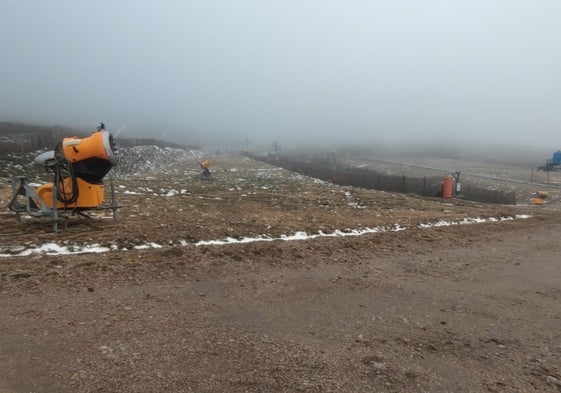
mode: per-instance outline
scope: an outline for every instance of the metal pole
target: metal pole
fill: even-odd
[[[117,206],[115,194],[115,188],[112,179],[110,179],[110,185],[111,197],[112,201],[111,204],[111,208],[113,212],[113,215],[114,221],[117,221]]]
[[[55,180],[53,184],[52,197],[52,211],[51,215],[53,222],[53,224],[54,232],[58,232],[58,215],[57,204],[58,184],[59,178],[58,180],[58,175],[55,175]]]

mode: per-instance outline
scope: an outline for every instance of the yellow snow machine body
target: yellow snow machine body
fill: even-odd
[[[111,202],[110,206],[105,205],[105,188],[103,182],[105,176],[117,162],[117,149],[112,135],[106,129],[103,122],[91,136],[83,138],[72,137],[63,139],[55,149],[41,154],[34,159],[35,163],[44,166],[46,170],[54,175],[53,182],[42,185],[35,190],[28,183],[24,176],[13,177],[12,182],[13,197],[8,207],[18,214],[25,213],[35,217],[50,217],[53,221],[56,232],[58,219],[68,218],[69,214],[76,214],[89,217],[84,211],[98,209],[112,209],[116,220],[116,208],[114,187],[111,183]]]

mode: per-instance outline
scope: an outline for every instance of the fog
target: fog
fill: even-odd
[[[282,146],[313,144],[429,143],[433,140],[447,143],[514,144],[561,148],[561,48],[561,3],[557,0],[423,0],[282,0],[118,1],[2,0],[0,16],[0,120],[64,125],[93,130],[101,121],[126,137],[150,136],[183,143],[267,145],[276,140]]]

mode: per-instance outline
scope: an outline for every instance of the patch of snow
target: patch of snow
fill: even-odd
[[[518,215],[516,216],[507,216],[495,217],[483,218],[479,217],[473,218],[465,218],[459,221],[443,220],[435,221],[437,222],[422,223],[418,225],[421,228],[428,228],[449,226],[473,224],[491,222],[507,221],[511,221],[515,219],[524,219],[532,217],[528,215]]]
[[[66,255],[88,253],[97,253],[106,252],[110,250],[110,249],[106,247],[102,247],[98,244],[87,245],[81,246],[72,245],[66,246],[62,246],[55,243],[46,243],[37,248],[33,248],[25,249],[20,252],[16,254],[10,254],[0,253],[0,257],[29,256],[34,254],[57,255]]]
[[[320,231],[316,234],[309,234],[303,231],[298,231],[291,235],[281,235],[280,237],[274,238],[267,236],[259,236],[251,238],[233,239],[235,238],[227,237],[226,239],[220,240],[200,241],[194,244],[197,246],[234,244],[245,243],[268,241],[268,242],[277,240],[284,241],[297,241],[313,239],[321,237],[338,237],[361,236],[366,234],[370,234],[384,232],[395,232],[407,229],[397,224],[392,225],[394,226],[386,227],[377,227],[358,229],[336,230],[330,233],[327,233]]]
[[[140,250],[153,248],[157,249],[162,248],[162,246],[156,243],[151,242],[142,245],[138,245],[134,246],[135,249]]]

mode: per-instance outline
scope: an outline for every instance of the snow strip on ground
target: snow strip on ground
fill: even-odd
[[[339,237],[360,236],[368,234],[403,231],[408,229],[397,224],[391,226],[384,226],[350,230],[336,230],[330,233],[325,233],[321,231],[315,234],[311,234],[301,231],[296,232],[291,235],[282,235],[279,237],[260,236],[254,237],[244,237],[239,239],[228,237],[221,240],[214,240],[200,241],[193,244],[196,246],[209,246],[260,242],[283,241],[296,241],[313,239],[321,237]],[[23,257],[35,254],[48,255],[64,255],[88,253],[100,253],[112,251],[126,251],[126,249],[120,249],[115,245],[108,247],[103,247],[98,244],[86,245],[61,245],[54,243],[47,243],[42,245],[31,248],[27,248],[23,246],[12,247],[6,248],[0,247],[0,257]],[[518,215],[514,216],[495,217],[485,218],[466,218],[457,221],[445,220],[419,224],[418,227],[423,229],[430,228],[491,222],[511,221],[517,219],[527,219],[531,217],[530,215]],[[163,246],[152,242],[134,246],[137,250],[162,248]],[[186,246],[194,243],[189,243],[182,239],[179,243],[180,246]]]

